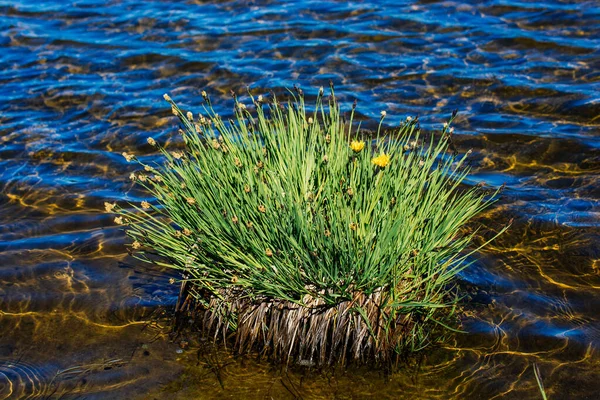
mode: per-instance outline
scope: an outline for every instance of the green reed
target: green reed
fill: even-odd
[[[125,153],[127,160],[136,160],[145,170],[130,177],[146,189],[153,200],[126,208],[107,203],[107,210],[118,214],[115,222],[126,225],[138,258],[181,271],[183,279],[189,283],[200,307],[227,319],[226,331],[238,331],[259,304],[276,303],[304,311],[286,316],[287,347],[299,345],[298,335],[317,334],[318,324],[303,325],[293,319],[310,319],[318,311],[337,310],[319,323],[333,325],[320,337],[299,346],[320,347],[324,361],[327,343],[338,343],[339,352],[349,352],[348,341],[363,341],[376,356],[382,348],[415,351],[436,340],[427,324],[444,324],[459,299],[452,282],[474,250],[466,251],[475,232],[466,230],[464,225],[491,203],[494,197],[477,188],[465,188],[460,185],[470,171],[465,162],[467,155],[450,154],[451,119],[438,134],[423,135],[416,119],[408,118],[392,133],[383,133],[382,124],[386,114],[382,111],[377,132],[366,138],[354,124],[355,103],[345,122],[331,86],[331,95],[325,98],[321,87],[314,107],[308,110],[301,91],[289,92],[289,102],[250,96],[248,105],[235,98],[234,118],[226,121],[215,113],[204,91],[204,112],[198,116],[182,111],[168,95],[164,95],[181,123],[184,151],[168,151],[151,139],[147,140],[163,154],[165,164],[146,164]],[[245,332],[251,343],[258,336],[277,342],[266,330],[282,329],[274,326],[274,308],[267,308]],[[342,314],[346,319],[344,333],[339,326]],[[334,337],[346,333],[346,345]],[[297,351],[284,348],[280,353],[290,355]],[[356,346],[353,358],[360,358],[361,350]]]

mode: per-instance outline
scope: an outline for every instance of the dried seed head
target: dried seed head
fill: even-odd
[[[122,155],[126,160],[128,162],[132,161],[133,160],[135,156],[126,152],[123,152]]]
[[[107,213],[111,213],[116,206],[116,203],[112,203],[104,202],[105,210]]]
[[[145,201],[142,201],[141,204],[142,209],[150,209],[151,206],[149,202]]]
[[[454,127],[452,127],[449,129],[449,133],[452,134],[454,133]]]
[[[173,105],[171,109],[173,115],[178,116],[178,113],[176,107]]]

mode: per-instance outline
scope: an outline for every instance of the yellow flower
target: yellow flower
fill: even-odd
[[[124,223],[123,218],[119,216],[114,218],[114,222],[119,225],[122,225]]]
[[[173,151],[172,153],[171,151],[171,156],[172,154],[173,158],[177,159],[181,159],[183,157],[183,153],[182,153],[178,151]]]
[[[258,211],[262,213],[265,213],[266,212],[266,208],[265,205],[259,205],[258,207]]]
[[[141,203],[141,207],[144,209],[150,209],[151,206],[149,202],[145,201],[142,201]]]
[[[147,143],[152,146],[156,146],[156,141],[152,137],[148,137],[147,139]]]
[[[186,228],[184,228],[182,232],[185,236],[189,236],[193,233],[192,232],[190,229]]]
[[[163,97],[165,100],[170,102],[171,101],[172,101],[171,97],[167,94],[164,94]]]
[[[187,203],[191,205],[194,205],[196,202],[194,198],[192,197],[190,197],[186,199]]]
[[[372,163],[382,168],[386,167],[388,165],[390,161],[390,157],[388,154],[382,153],[380,155],[372,159]]]
[[[266,256],[270,257],[273,256],[273,253],[271,249],[269,248],[268,247],[265,251]]]
[[[136,250],[141,248],[141,243],[137,241],[134,241],[131,246],[132,248]]]
[[[350,145],[350,147],[353,151],[357,153],[363,150],[365,146],[365,142],[363,141],[353,140]]]
[[[349,224],[349,228],[354,231],[356,231],[358,227],[358,224],[353,222]]]
[[[105,210],[107,213],[111,213],[116,206],[116,203],[112,203],[104,202]]]

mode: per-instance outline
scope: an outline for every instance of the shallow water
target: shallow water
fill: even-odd
[[[459,2],[426,0],[414,2],[357,1],[255,2],[228,1],[98,0],[67,1],[0,0],[0,185],[0,398],[275,398],[540,399],[531,365],[537,362],[550,399],[595,399],[600,389],[600,81],[600,7],[597,1],[531,1],[497,0]],[[493,231],[514,217],[514,225],[461,276],[462,289],[472,297],[465,305],[464,331],[441,348],[425,355],[417,366],[406,367],[391,376],[364,370],[318,372],[281,369],[251,360],[236,360],[226,353],[198,353],[197,348],[182,349],[168,337],[168,322],[160,313],[175,304],[179,288],[168,283],[170,274],[127,257],[124,235],[103,212],[103,201],[139,201],[145,197],[127,180],[132,168],[120,155],[123,150],[153,157],[145,138],[168,141],[177,125],[161,95],[167,91],[185,108],[200,111],[200,90],[208,90],[222,115],[231,113],[230,88],[241,94],[249,84],[254,94],[280,92],[296,84],[312,95],[331,78],[348,107],[358,93],[362,118],[377,118],[380,110],[387,110],[390,125],[417,113],[426,129],[437,126],[456,108],[460,111],[456,126],[460,151],[474,150],[471,184],[508,185],[499,202],[479,221]]]

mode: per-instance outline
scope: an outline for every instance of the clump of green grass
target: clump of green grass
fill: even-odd
[[[386,113],[382,111],[378,131],[364,138],[353,121],[356,104],[348,111],[349,121],[344,122],[332,88],[328,99],[320,89],[314,108],[307,110],[302,92],[290,92],[288,103],[249,96],[251,103],[246,104],[235,98],[234,118],[226,121],[215,113],[204,91],[204,112],[198,116],[182,111],[168,95],[164,95],[180,122],[185,151],[168,151],[151,139],[147,141],[163,154],[165,164],[146,164],[129,154],[123,154],[129,160],[137,160],[144,171],[131,176],[149,192],[149,201],[126,208],[107,203],[107,211],[117,213],[116,222],[125,225],[137,257],[180,271],[203,314],[203,326],[217,337],[234,337],[238,351],[256,348],[280,360],[302,359],[322,363],[351,360],[388,359],[394,354],[416,351],[439,339],[434,326],[445,326],[459,299],[452,286],[456,274],[466,266],[470,252],[465,251],[475,233],[465,230],[465,225],[494,200],[476,188],[466,189],[460,186],[469,171],[465,156],[450,154],[451,119],[438,135],[423,136],[416,119],[409,118],[391,134],[381,132]]]

